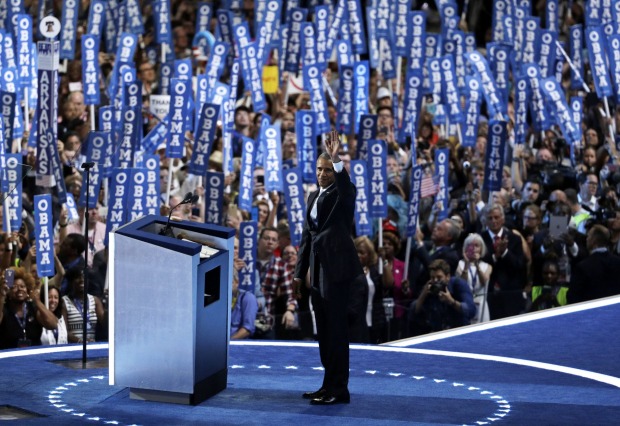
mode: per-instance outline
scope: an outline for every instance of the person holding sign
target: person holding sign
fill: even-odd
[[[300,286],[309,269],[311,278],[311,296],[315,314],[321,362],[325,370],[322,386],[318,391],[304,393],[303,397],[311,400],[311,404],[322,405],[330,405],[350,402],[350,395],[348,390],[349,368],[349,340],[347,324],[348,301],[350,284],[363,273],[351,234],[354,215],[356,190],[338,154],[341,145],[337,132],[333,130],[326,139],[326,151],[317,158],[316,171],[319,189],[309,196],[304,228],[294,277],[294,286],[297,297],[300,297]]]

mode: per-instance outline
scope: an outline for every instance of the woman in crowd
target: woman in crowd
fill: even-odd
[[[364,282],[362,285],[366,297],[362,298],[365,300],[365,321],[367,329],[368,343],[380,343],[385,341],[385,325],[386,321],[383,303],[383,285],[382,278],[377,269],[377,263],[378,257],[373,244],[368,237],[363,236],[355,239],[354,242],[364,273]]]
[[[71,268],[66,273],[66,278],[69,285],[69,290],[67,295],[63,297],[67,313],[67,319],[68,339],[70,343],[79,343],[83,342],[83,315],[84,309],[83,305],[84,295],[84,277],[82,268]],[[99,298],[88,294],[86,310],[87,324],[87,342],[94,342],[96,337],[97,324],[103,324],[105,319],[105,314],[103,304]]]
[[[48,300],[49,310],[55,315],[58,320],[58,324],[56,328],[51,330],[44,328],[41,335],[41,341],[42,345],[47,345],[68,344],[68,336],[66,324],[67,320],[67,312],[60,294],[58,287],[48,287]],[[44,302],[44,294],[41,292],[41,301]]]
[[[559,281],[559,267],[558,262],[554,259],[550,259],[544,262],[542,269],[542,285],[536,285],[532,286],[531,294],[532,304],[529,310],[530,312],[567,305],[567,294],[569,289]]]
[[[396,233],[388,231],[384,231],[383,236],[383,248],[379,248],[379,253],[384,262],[383,277],[383,284],[386,284],[385,280],[391,278],[391,294],[394,299],[394,315],[391,321],[391,333],[395,340],[403,337],[404,329],[406,322],[406,310],[411,301],[412,294],[410,290],[408,280],[404,279],[404,272],[405,266],[404,262],[394,256],[400,251],[400,239]]]
[[[41,345],[41,335],[44,327],[52,330],[57,328],[58,324],[57,318],[40,300],[40,289],[36,287],[34,278],[22,268],[10,268],[14,273],[12,285],[6,282],[3,273],[0,279],[0,349],[6,349]]]
[[[577,165],[577,172],[595,172],[596,170],[597,158],[597,154],[596,149],[592,146],[588,146],[583,150],[582,159],[582,163]]]
[[[492,271],[492,266],[481,260],[486,254],[486,246],[480,234],[472,233],[465,240],[463,247],[463,259],[459,261],[456,273],[456,275],[467,282],[472,292],[477,311],[476,315],[471,320],[471,324],[488,321],[490,320],[487,298],[487,293],[489,281]]]

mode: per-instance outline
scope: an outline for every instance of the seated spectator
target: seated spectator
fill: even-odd
[[[36,288],[34,278],[22,268],[11,268],[14,272],[13,283],[11,287],[7,286],[4,272],[0,279],[0,349],[8,349],[41,345],[41,336],[44,327],[51,330],[57,329],[59,319],[40,301],[40,288]]]
[[[245,339],[251,337],[255,330],[255,323],[258,306],[255,296],[251,292],[247,292],[239,289],[238,273],[233,273],[232,301],[231,304],[231,319],[230,338],[234,340]]]
[[[84,293],[84,279],[83,270],[78,268],[73,268],[66,271],[66,277],[69,287],[69,291],[63,299],[67,312],[67,319],[68,339],[69,343],[83,343],[83,316],[84,308],[86,311],[86,334],[87,342],[94,342],[96,338],[96,332],[98,324],[101,326],[105,321],[105,313],[103,305],[99,298],[88,294],[87,303],[86,308],[83,307]]]
[[[49,345],[68,344],[68,336],[66,323],[67,321],[67,312],[60,294],[58,287],[48,287],[48,300],[49,310],[58,318],[58,326],[54,329],[43,329],[41,337],[41,341],[42,345]],[[40,297],[42,302],[44,302],[44,295],[42,291]]]
[[[454,328],[470,324],[471,319],[475,316],[476,310],[471,291],[467,283],[458,277],[451,277],[450,268],[446,261],[439,259],[432,262],[429,267],[430,279],[424,286],[418,298],[412,302],[410,309],[410,334],[417,335]]]

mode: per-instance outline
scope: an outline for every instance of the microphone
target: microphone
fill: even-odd
[[[194,203],[198,200],[198,196],[193,194],[192,192],[188,192],[184,197],[183,200],[172,208],[170,210],[167,221],[165,227],[160,230],[159,235],[162,235],[175,238],[170,225],[171,217],[174,210],[178,207],[185,204]]]

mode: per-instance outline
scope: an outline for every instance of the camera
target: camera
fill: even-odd
[[[443,282],[439,281],[441,282],[435,282],[431,283],[429,293],[435,295],[439,294],[439,292],[444,291],[446,291],[447,287],[447,283]]]
[[[593,225],[598,224],[602,225],[607,227],[608,221],[616,218],[616,210],[603,207],[595,211],[590,211],[590,218],[586,222],[585,227],[588,231]]]

